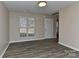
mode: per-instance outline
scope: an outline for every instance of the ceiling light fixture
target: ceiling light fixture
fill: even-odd
[[[39,1],[38,4],[39,7],[46,7],[47,3],[46,1]]]

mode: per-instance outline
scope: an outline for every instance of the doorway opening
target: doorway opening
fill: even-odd
[[[52,14],[54,19],[54,32],[56,36],[57,42],[59,41],[59,12],[54,13]]]

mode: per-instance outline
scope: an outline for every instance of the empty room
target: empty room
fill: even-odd
[[[79,1],[0,1],[0,58],[79,58]]]

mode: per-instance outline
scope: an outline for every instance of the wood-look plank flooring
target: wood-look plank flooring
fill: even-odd
[[[78,58],[79,56],[79,52],[66,47],[59,44],[57,42],[55,39],[47,39],[45,40],[30,41],[26,42],[14,43],[10,44],[10,45],[4,55],[3,58]]]

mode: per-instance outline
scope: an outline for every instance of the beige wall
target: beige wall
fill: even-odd
[[[8,11],[2,2],[0,2],[0,57],[1,57],[3,53],[9,42],[9,20],[8,18],[9,14],[8,16]]]
[[[44,19],[43,15],[36,14],[30,13],[16,12],[10,12],[9,17],[10,15],[10,22],[9,20],[10,24],[10,42],[24,41],[28,41],[34,39],[43,38],[44,36]],[[35,30],[36,30],[35,34],[36,32],[36,36],[35,37],[31,39],[32,38],[27,39],[29,38],[20,38],[19,33],[19,27],[18,29],[19,23],[19,16],[33,17],[34,17],[36,22],[35,21],[36,26]]]
[[[79,2],[78,4],[74,4],[71,6],[64,8],[59,11],[59,43],[63,44],[64,45],[72,48],[79,51]]]

